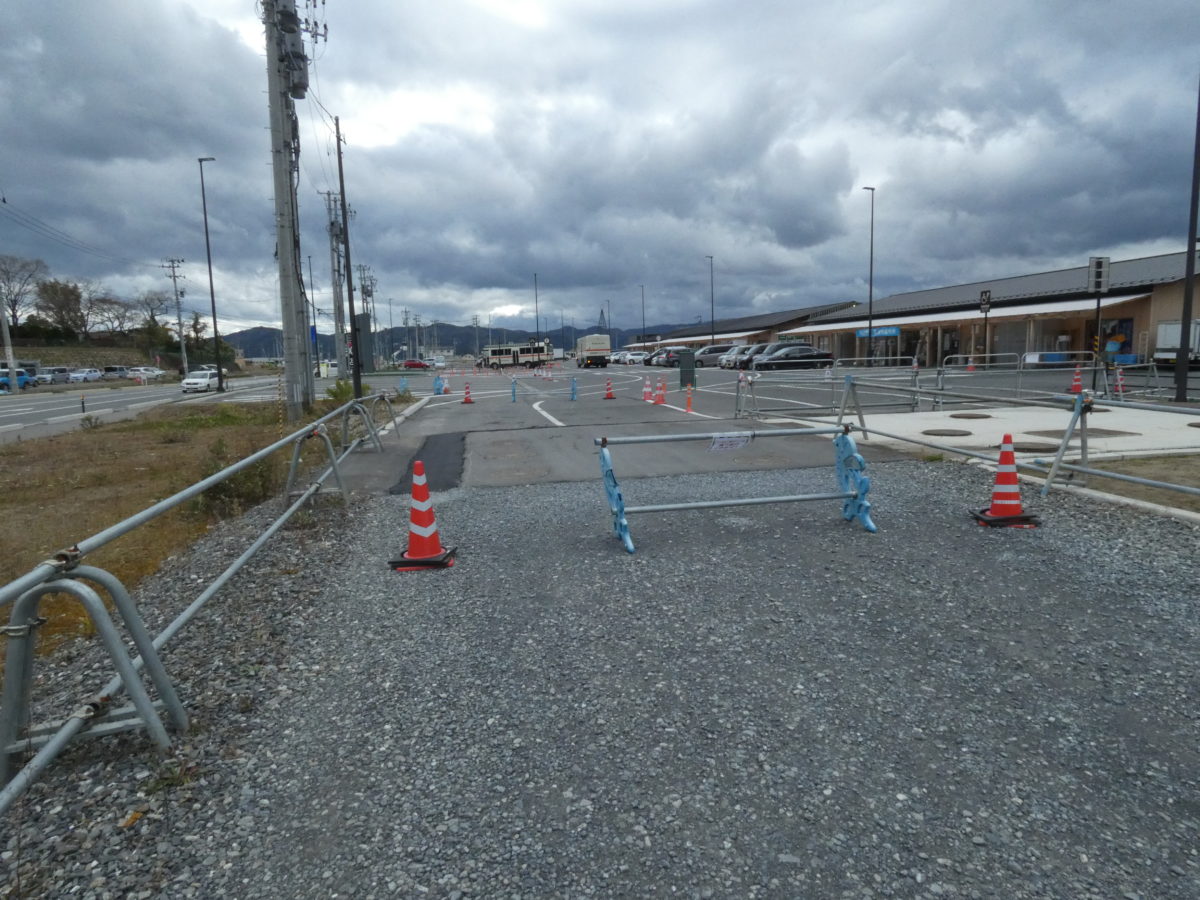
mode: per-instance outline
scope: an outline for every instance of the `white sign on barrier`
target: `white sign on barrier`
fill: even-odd
[[[753,438],[753,433],[747,432],[737,432],[733,433],[714,434],[708,452],[729,452],[741,449],[747,446]]]

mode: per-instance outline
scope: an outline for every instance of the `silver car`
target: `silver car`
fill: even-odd
[[[219,386],[219,373],[214,370],[204,370],[191,371],[181,383],[182,393],[216,391]]]

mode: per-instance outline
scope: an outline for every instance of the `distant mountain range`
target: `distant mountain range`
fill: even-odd
[[[488,344],[489,328],[438,323],[420,328],[424,338],[423,354],[444,353],[462,356],[473,356],[478,348]],[[221,340],[238,349],[248,358],[281,358],[283,354],[281,328],[255,327],[247,330],[222,335]],[[403,351],[406,345],[406,329],[401,326],[375,332],[377,355],[389,356],[394,351]],[[493,328],[490,333],[494,343],[522,341],[534,336],[532,331]],[[334,356],[334,335],[318,333],[317,340],[320,357],[327,358]],[[638,331],[617,329],[612,332],[615,346],[637,341]],[[575,338],[590,333],[594,333],[599,329],[570,328],[565,329],[566,344],[573,348]],[[650,335],[665,334],[685,326],[671,324],[648,326]],[[557,347],[563,344],[563,330],[555,328],[543,334]]]

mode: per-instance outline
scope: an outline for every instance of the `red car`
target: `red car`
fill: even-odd
[[[403,368],[410,369],[425,369],[430,368],[430,364],[423,360],[415,359],[406,359],[403,364]]]

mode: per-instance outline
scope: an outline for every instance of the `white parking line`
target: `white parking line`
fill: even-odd
[[[540,408],[541,404],[548,401],[543,400],[533,404],[532,408],[537,412],[549,420],[553,424],[560,427],[566,427],[564,423],[558,420],[547,412]]]

